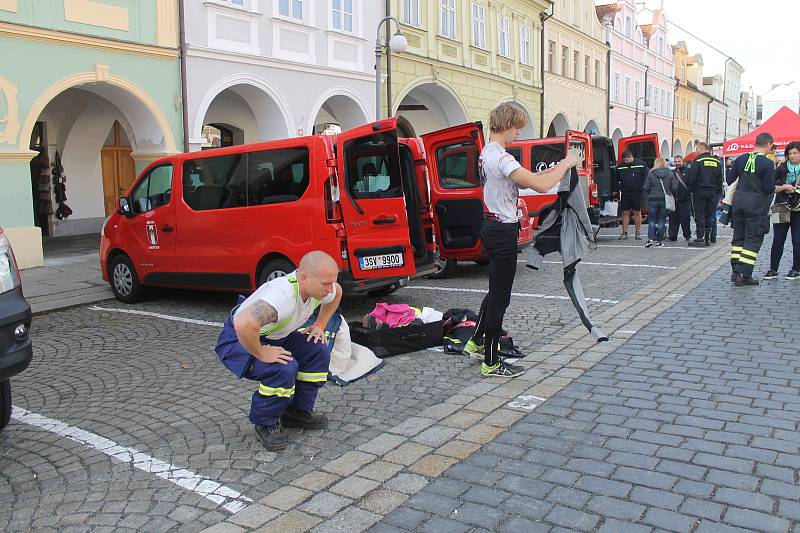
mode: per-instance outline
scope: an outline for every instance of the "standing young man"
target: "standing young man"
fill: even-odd
[[[506,145],[514,141],[526,123],[526,115],[520,107],[512,103],[503,103],[492,110],[490,117],[490,138],[480,155],[480,162],[485,210],[481,233],[483,244],[489,254],[489,290],[482,303],[474,336],[466,343],[465,350],[468,354],[482,356],[484,360],[480,371],[482,376],[516,377],[525,371],[522,367],[510,364],[499,357],[499,342],[504,314],[509,304],[516,269],[519,226],[517,215],[517,204],[520,188],[529,188],[542,193],[546,192],[559,182],[567,172],[579,163],[578,156],[570,151],[563,160],[553,167],[538,173],[533,173],[522,167],[505,149]]]
[[[723,191],[723,173],[721,161],[711,154],[711,149],[707,143],[699,142],[696,149],[699,154],[690,168],[686,182],[689,189],[692,194],[692,201],[694,206],[697,237],[694,241],[689,242],[689,246],[709,246],[712,238],[713,229],[716,224],[716,212],[719,200]]]
[[[641,213],[645,180],[649,171],[648,167],[642,160],[634,158],[633,153],[627,150],[622,155],[623,163],[617,167],[619,190],[621,195],[622,225],[622,233],[618,239],[623,240],[628,238],[629,217],[633,214],[635,225],[635,239],[640,240],[641,236],[642,213]]]

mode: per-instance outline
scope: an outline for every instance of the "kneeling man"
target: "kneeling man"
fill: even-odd
[[[342,288],[337,284],[338,267],[333,258],[321,251],[311,251],[303,257],[297,269],[289,275],[266,282],[232,310],[219,337],[216,351],[222,363],[239,378],[245,378],[260,382],[258,390],[253,394],[249,419],[255,426],[256,433],[265,447],[272,451],[283,450],[288,444],[281,427],[296,427],[310,429],[325,429],[329,421],[323,414],[314,414],[313,409],[318,391],[327,380],[330,357],[330,349],[325,340],[325,327],[336,311],[342,296]],[[321,306],[315,323],[303,333],[297,331],[309,318],[317,306]]]

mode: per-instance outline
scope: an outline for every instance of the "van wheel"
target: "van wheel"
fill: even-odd
[[[133,303],[142,299],[144,293],[144,289],[139,282],[137,274],[129,258],[125,255],[119,255],[113,259],[109,267],[110,285],[117,299],[126,303]]]
[[[439,249],[437,248],[434,252],[434,262],[436,270],[434,273],[428,275],[427,278],[432,279],[443,279],[452,275],[456,268],[457,261],[453,259],[444,259],[440,257]]]
[[[0,382],[0,431],[9,423],[12,408],[11,393],[10,381],[8,380]]]
[[[294,271],[295,269],[291,262],[285,259],[273,259],[264,264],[258,275],[258,285],[260,286],[265,283],[274,279],[285,276]]]

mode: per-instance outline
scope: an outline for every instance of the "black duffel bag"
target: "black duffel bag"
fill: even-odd
[[[441,347],[443,336],[443,320],[424,324],[411,324],[404,327],[371,329],[357,324],[349,324],[351,341],[369,348],[379,357],[383,357],[413,352],[432,347]]]

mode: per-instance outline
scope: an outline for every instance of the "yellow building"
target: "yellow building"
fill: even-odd
[[[538,136],[541,117],[542,74],[540,67],[542,25],[540,16],[549,6],[548,0],[477,0],[470,2],[459,0],[392,0],[392,13],[401,23],[401,30],[408,40],[408,51],[391,57],[391,113],[401,116],[401,130],[408,135],[420,134],[465,122],[480,120],[487,124],[490,110],[502,101],[517,101],[527,112],[529,121],[521,136],[526,138]],[[386,116],[386,84],[384,84],[382,116]]]
[[[685,41],[681,41],[673,46],[677,84],[675,92],[674,115],[673,155],[685,155],[694,151],[698,141],[708,141],[708,115],[709,103],[713,98],[701,90],[703,83],[702,71],[703,67],[702,55],[689,55]]]

